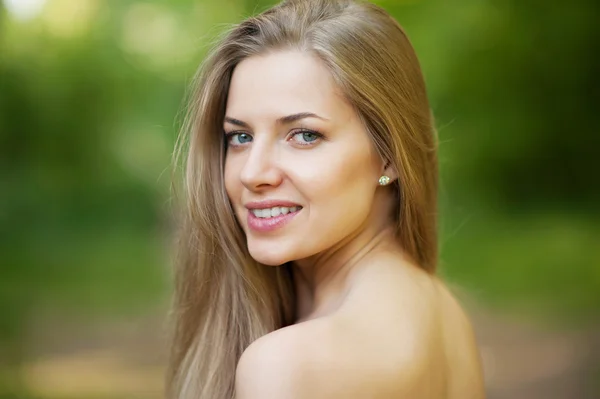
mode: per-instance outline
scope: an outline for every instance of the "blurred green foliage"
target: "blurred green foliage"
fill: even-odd
[[[275,1],[221,0],[134,1],[130,0],[48,0],[40,12],[28,19],[7,5],[0,7],[0,166],[0,383],[19,384],[6,365],[18,363],[26,354],[22,334],[35,314],[57,311],[86,318],[141,313],[164,302],[168,295],[170,227],[169,198],[170,160],[185,89],[211,41],[223,26],[273,5]],[[442,274],[486,303],[504,307],[522,307],[573,322],[591,321],[600,302],[600,177],[596,145],[599,134],[597,76],[598,67],[595,1],[543,2],[462,0],[458,2],[378,0],[406,29],[420,57],[439,129],[441,170]]]

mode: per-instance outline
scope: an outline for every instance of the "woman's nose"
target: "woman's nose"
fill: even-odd
[[[254,142],[252,147],[249,149],[249,153],[240,175],[240,179],[246,188],[252,191],[260,190],[266,188],[279,185],[282,180],[282,174],[278,164],[278,156],[275,146],[268,143],[264,143]]]

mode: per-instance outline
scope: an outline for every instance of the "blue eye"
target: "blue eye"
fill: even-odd
[[[252,136],[246,133],[231,133],[227,135],[228,144],[232,145],[233,146],[239,146],[247,143],[252,141]]]
[[[321,134],[313,131],[306,130],[302,130],[302,131],[294,133],[293,138],[293,140],[297,143],[301,145],[310,145],[314,143],[318,140],[323,137]]]
[[[318,137],[315,133],[309,132],[305,132],[301,133],[304,141],[309,142],[315,141]]]

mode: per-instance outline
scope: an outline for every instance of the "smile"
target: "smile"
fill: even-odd
[[[282,227],[291,221],[295,216],[299,214],[302,209],[299,205],[292,207],[276,207],[260,209],[251,209],[247,215],[247,220],[248,226],[252,231],[265,233],[274,231]]]
[[[258,218],[268,219],[270,218],[277,217],[281,215],[286,215],[289,213],[294,213],[303,208],[295,206],[293,207],[276,207],[261,209],[251,209],[251,213]]]

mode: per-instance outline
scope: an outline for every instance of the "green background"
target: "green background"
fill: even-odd
[[[224,27],[276,3],[272,1],[216,0],[133,1],[129,0],[47,0],[39,12],[26,15],[14,6],[17,1],[0,3],[0,398],[105,398],[160,397],[160,372],[164,366],[164,325],[170,289],[169,265],[173,232],[170,159],[182,115],[184,91],[212,41]],[[439,133],[441,178],[441,274],[476,310],[476,326],[494,354],[495,341],[485,335],[486,325],[535,325],[539,334],[554,330],[559,340],[577,331],[577,345],[597,331],[600,297],[600,169],[598,162],[598,41],[594,1],[402,1],[378,0],[405,27],[421,60]],[[503,384],[489,380],[491,398],[520,397],[503,393]],[[561,374],[584,375],[575,368]],[[596,361],[584,370],[600,370]],[[150,334],[155,340],[139,338]]]

